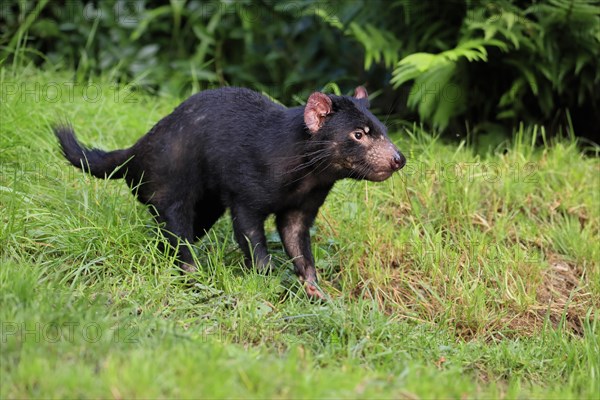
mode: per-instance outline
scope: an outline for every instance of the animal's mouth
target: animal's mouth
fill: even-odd
[[[363,179],[375,182],[380,182],[385,180],[392,176],[395,171],[396,170],[388,169],[370,169],[363,174],[362,179]]]
[[[385,180],[391,177],[397,169],[381,167],[377,168],[371,165],[360,164],[358,163],[346,167],[351,171],[353,171],[351,175],[358,179],[371,181],[376,182],[380,182]]]
[[[378,171],[374,171],[366,178],[369,180],[377,182],[383,181],[391,177],[395,171],[393,170],[380,170]]]

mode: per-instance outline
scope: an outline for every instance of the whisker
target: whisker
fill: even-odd
[[[320,162],[317,166],[314,171],[318,173],[322,171],[323,170],[319,171],[318,168],[322,165],[323,161],[327,159],[327,155],[323,155],[322,157],[315,159],[315,160],[311,165],[307,165],[308,163],[303,164],[301,168],[297,168],[296,172],[309,167],[313,164],[317,162]],[[303,175],[297,178],[290,181],[287,185],[298,182],[299,181],[305,178],[310,175],[313,171],[309,170]],[[328,166],[332,163],[330,162],[329,162],[327,166]]]
[[[288,171],[286,172],[290,173],[293,173],[301,170],[311,166],[323,159],[328,157],[329,156],[328,152],[324,151],[322,153],[317,156],[312,158],[308,161],[304,163],[302,163]]]

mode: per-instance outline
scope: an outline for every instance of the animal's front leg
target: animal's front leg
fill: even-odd
[[[324,298],[323,293],[317,288],[317,275],[315,267],[314,258],[312,254],[309,229],[314,219],[316,212],[300,210],[292,210],[277,215],[276,221],[278,230],[288,256],[292,259],[295,268],[295,272],[304,283],[307,294],[313,298]]]
[[[244,253],[247,266],[251,267],[254,264],[259,272],[268,273],[271,269],[271,260],[267,250],[266,239],[264,231],[264,225],[265,217],[255,213],[243,207],[231,207],[234,232],[236,240]]]

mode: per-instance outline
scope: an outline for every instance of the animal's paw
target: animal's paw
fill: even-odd
[[[197,268],[194,264],[186,263],[182,263],[181,262],[180,267],[183,272],[188,274],[191,273],[197,272]]]
[[[323,301],[326,300],[325,296],[322,290],[312,281],[305,281],[304,283],[304,287],[307,294],[312,300],[319,300]]]
[[[273,266],[272,262],[269,260],[270,261],[266,261],[257,263],[256,268],[259,273],[264,275],[268,275],[271,274],[274,269]]]

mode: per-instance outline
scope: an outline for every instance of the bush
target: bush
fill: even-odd
[[[0,62],[17,68],[28,63],[75,70],[79,80],[106,73],[118,81],[133,82],[150,90],[181,94],[211,86],[232,85],[250,87],[267,93],[284,102],[302,101],[309,92],[334,83],[346,91],[365,81],[371,89],[382,88],[373,104],[383,112],[421,121],[446,132],[472,135],[509,132],[521,121],[546,125],[552,133],[572,123],[578,132],[590,137],[600,123],[600,91],[596,90],[600,81],[600,10],[592,0],[549,0],[541,3],[512,0],[482,1],[418,2],[410,0],[360,0],[345,2],[324,2],[315,0],[268,2],[244,0],[226,1],[173,0],[167,4],[152,0],[68,1],[64,4],[48,0],[32,1],[13,0],[1,3],[0,23],[6,27],[0,37]]]
[[[222,2],[189,1],[175,0],[166,5],[150,1],[110,1],[88,2],[78,0],[67,2],[66,6],[57,2],[16,2],[5,8],[3,23],[9,28],[0,40],[4,45],[3,58],[10,58],[16,65],[32,60],[37,64],[58,65],[76,70],[80,80],[99,74],[110,74],[118,80],[132,81],[147,88],[178,94],[216,85],[230,85],[245,86],[269,92],[279,99],[289,101],[294,93],[307,89],[314,90],[330,81],[355,83],[360,78],[362,65],[359,45],[351,40],[344,40],[343,33],[329,27],[323,19],[337,12],[334,5],[325,5],[314,2],[284,2],[273,4],[248,1]],[[343,54],[357,54],[355,58],[339,57]]]
[[[583,0],[560,1],[556,0],[528,5],[518,5],[523,1],[483,1],[466,10],[456,36],[446,35],[447,40],[440,39],[440,52],[417,53],[406,56],[397,65],[391,82],[398,88],[407,81],[415,81],[408,99],[408,105],[418,111],[421,118],[443,129],[456,119],[483,123],[492,122],[514,127],[520,121],[547,124],[554,128],[567,124],[568,111],[574,111],[578,117],[598,120],[600,94],[597,89],[600,82],[600,10],[595,1]],[[429,17],[426,13],[415,16],[423,19]],[[597,130],[597,124],[589,124],[589,128]],[[481,124],[489,130],[489,125]]]

